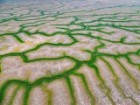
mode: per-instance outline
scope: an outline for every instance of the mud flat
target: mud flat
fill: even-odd
[[[55,1],[51,1],[45,2],[33,2],[27,3],[27,2],[16,4],[0,4],[0,105],[140,105],[140,6],[138,0],[134,0],[133,2],[129,3],[124,0],[116,2],[110,2],[110,0],[98,0],[94,2],[90,0],[62,1],[61,0]]]

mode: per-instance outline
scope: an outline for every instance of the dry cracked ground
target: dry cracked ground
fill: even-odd
[[[0,105],[140,105],[140,4],[125,3],[123,4],[111,3],[106,3],[107,0],[102,1],[100,0],[96,2],[87,0],[88,1],[80,0],[73,1],[63,0],[55,1],[50,0],[45,3],[26,3],[15,5],[17,4],[1,4],[0,7]]]

